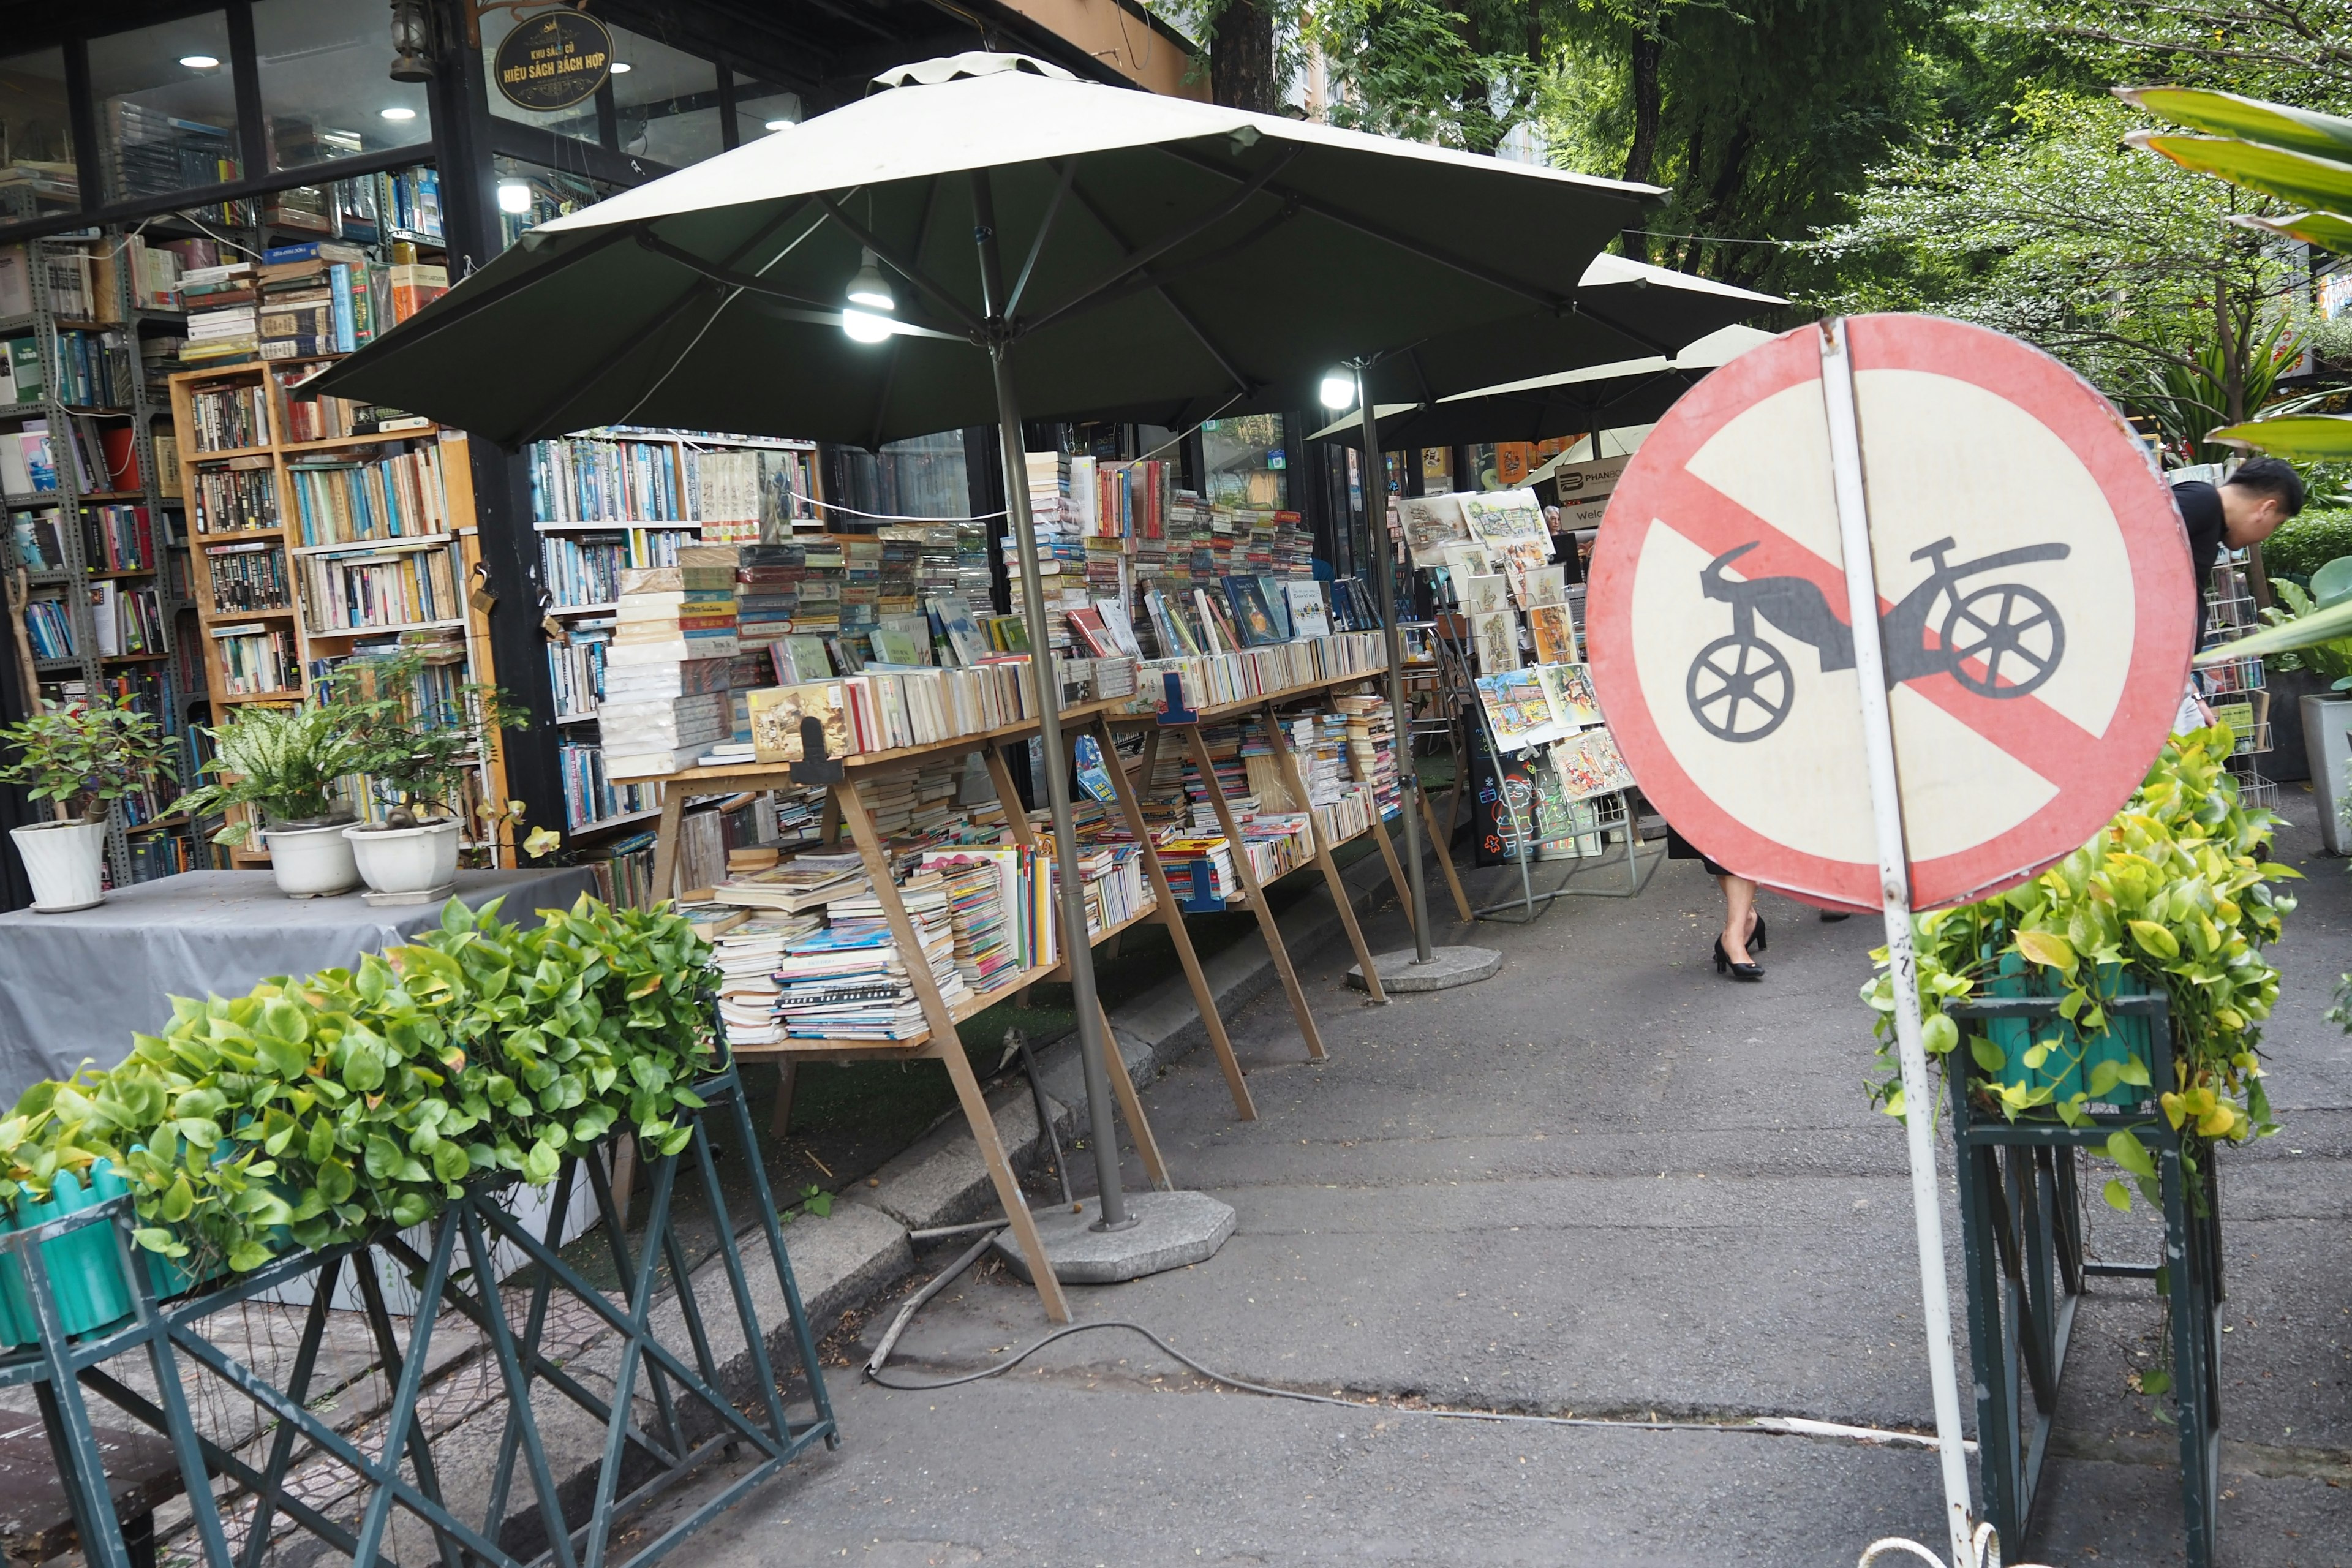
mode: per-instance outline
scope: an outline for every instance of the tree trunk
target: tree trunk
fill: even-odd
[[[1654,164],[1662,107],[1660,70],[1661,39],[1651,27],[1637,27],[1633,37],[1629,69],[1633,124],[1623,175],[1628,182],[1649,183]],[[1644,261],[1648,260],[1648,237],[1628,227],[1621,236],[1621,247],[1626,258]]]
[[[1228,0],[1212,25],[1210,75],[1213,98],[1217,104],[1263,113],[1280,113],[1279,84],[1276,79],[1274,15],[1261,0]]]

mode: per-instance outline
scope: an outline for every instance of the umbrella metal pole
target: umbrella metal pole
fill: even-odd
[[[1070,765],[1059,717],[1060,679],[1055,671],[1026,481],[1025,452],[1018,402],[1008,361],[1012,334],[994,314],[1003,297],[992,228],[984,210],[976,237],[990,310],[989,347],[997,398],[1008,521],[1014,539],[1036,700],[1041,759],[1053,826],[1064,956],[1069,970],[1099,1194],[1101,1230],[1119,1230],[1136,1223],[1128,1214],[1122,1188],[1107,1065],[1108,1052],[1092,964],[1069,789]]]
[[[1377,414],[1363,365],[1354,367],[1364,447],[1363,493],[1387,655],[1389,692],[1399,758],[1400,800],[1417,963],[1429,964],[1433,955],[1417,811],[1419,785],[1405,698],[1401,630],[1397,616],[1392,557],[1385,530],[1385,483],[1374,484],[1383,471],[1377,435]],[[1446,854],[1448,846],[1439,845],[1438,853]]]

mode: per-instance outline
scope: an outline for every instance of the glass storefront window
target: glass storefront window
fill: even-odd
[[[1201,427],[1208,500],[1216,503],[1286,510],[1289,507],[1284,416],[1256,415],[1206,421]]]
[[[79,181],[73,157],[62,48],[51,48],[0,59],[0,218],[31,217],[45,212],[76,209],[79,205]]]
[[[481,64],[488,108],[492,116],[541,128],[554,134],[593,143],[600,141],[596,98],[593,97],[571,109],[544,112],[526,110],[509,101],[499,89],[494,58],[499,46],[517,24],[514,11],[503,9],[480,15]]]
[[[619,26],[610,27],[614,42],[613,84],[619,150],[676,167],[689,165],[724,151],[717,65]]]
[[[397,82],[388,79],[385,8],[380,0],[260,0],[252,8],[262,102],[266,114],[272,170],[283,170],[428,141],[433,134],[425,85]]]
[[[738,74],[734,81],[734,92],[738,145],[746,144],[781,130],[788,130],[801,121],[804,113],[800,95],[793,90]]]
[[[118,203],[202,188],[243,177],[227,28],[223,13],[215,12],[94,38],[89,44],[92,96],[95,102],[107,198]]]
[[[841,484],[843,503],[863,511],[898,517],[961,518],[971,511],[963,437],[960,430],[885,443],[877,455],[849,447],[836,450],[835,475]],[[883,524],[848,513],[827,513],[828,526],[838,531],[871,531]]]
[[[501,249],[513,246],[527,230],[608,197],[623,187],[499,154],[492,158],[496,198],[502,227]]]

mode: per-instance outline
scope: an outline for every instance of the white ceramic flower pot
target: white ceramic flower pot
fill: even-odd
[[[344,836],[347,819],[320,825],[274,826],[266,832],[266,845],[278,887],[289,897],[333,896],[352,889],[360,880],[351,845]]]
[[[2305,694],[2299,705],[2313,790],[2318,798],[2320,831],[2324,853],[2335,856],[2352,854],[2352,828],[2348,828],[2344,815],[2352,779],[2347,779],[2347,763],[2352,763],[2352,700],[2331,693]]]
[[[440,888],[453,881],[460,847],[460,823],[453,818],[403,830],[354,826],[344,829],[360,873],[370,889],[382,894],[418,893]]]
[[[33,908],[37,912],[63,912],[94,907],[103,900],[102,865],[107,831],[105,825],[71,821],[16,827],[10,830],[32,888]]]

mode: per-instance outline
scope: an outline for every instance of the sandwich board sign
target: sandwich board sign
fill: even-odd
[[[2183,693],[2195,634],[2195,586],[2183,525],[2164,479],[2113,405],[2053,358],[1990,330],[1932,317],[1881,314],[1832,321],[1781,335],[1717,369],[1670,409],[1618,479],[1598,539],[1587,599],[1589,657],[1601,707],[1643,793],[1692,843],[1735,871],[1826,904],[1881,910],[1889,952],[1932,1387],[1954,1564],[1975,1561],[1911,923],[1913,910],[1969,901],[2018,884],[2090,839],[2126,802],[2163,744]]]

